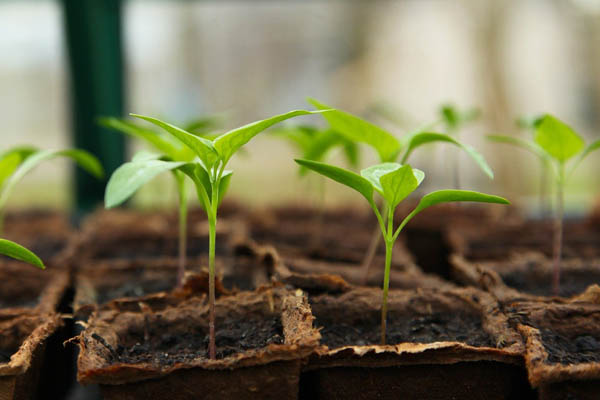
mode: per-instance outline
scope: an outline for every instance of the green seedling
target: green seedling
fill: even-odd
[[[432,192],[422,197],[418,204],[402,221],[395,229],[394,224],[394,216],[397,206],[409,195],[416,190],[425,177],[424,173],[418,169],[414,169],[408,164],[401,164],[393,162],[388,162],[372,166],[362,170],[360,175],[345,169],[322,163],[308,160],[296,159],[297,163],[353,189],[359,192],[368,202],[376,216],[386,248],[382,306],[381,311],[381,343],[385,345],[386,337],[386,324],[387,302],[393,246],[403,228],[413,217],[425,209],[436,204],[451,202],[463,202],[467,201],[492,203],[509,204],[507,200],[501,197],[465,190],[441,190]],[[384,214],[380,212],[373,198],[376,191],[383,199],[384,207]]]
[[[466,152],[489,178],[493,178],[493,173],[483,156],[472,147],[461,142],[457,139],[448,134],[421,130],[409,134],[397,139],[393,134],[374,124],[351,114],[338,110],[333,110],[322,115],[334,130],[344,136],[349,140],[358,143],[364,143],[370,146],[379,154],[380,163],[398,161],[402,164],[406,164],[414,151],[424,145],[439,142],[446,143],[456,146]],[[376,229],[363,261],[364,279],[367,279],[371,263],[375,255],[381,237]],[[330,109],[332,108],[313,99],[307,100],[318,109]]]
[[[591,152],[600,149],[600,140],[597,140],[586,146],[584,140],[569,126],[552,115],[546,114],[535,123],[535,132],[534,141],[529,141],[511,136],[493,135],[487,137],[497,142],[509,143],[525,149],[539,157],[544,163],[549,164],[553,173],[556,190],[556,207],[554,220],[553,255],[553,291],[555,295],[559,295],[560,285],[560,266],[562,255],[562,243],[564,208],[564,188],[568,179],[579,165]]]
[[[140,161],[140,158],[148,157],[165,161],[184,162],[191,162],[195,157],[195,153],[188,147],[175,138],[159,129],[154,130],[124,119],[110,117],[98,119],[101,125],[114,129],[122,133],[142,140],[161,154],[158,155],[139,155],[133,161]],[[188,212],[187,189],[185,175],[182,171],[175,169],[171,171],[176,185],[178,196],[178,270],[177,285],[181,287],[185,272],[187,248],[187,216]],[[185,126],[185,131],[200,136],[207,136],[220,125],[217,117],[210,116],[192,121]],[[117,203],[106,203],[107,209],[120,204],[127,199],[123,198]]]
[[[4,215],[4,210],[6,203],[16,184],[30,171],[44,161],[58,157],[64,157],[72,159],[80,166],[91,174],[99,178],[103,177],[104,173],[101,165],[97,159],[86,151],[74,149],[60,150],[39,150],[33,147],[23,146],[25,147],[16,147],[0,154],[0,231],[2,230]],[[45,268],[42,260],[29,250],[22,246],[6,239],[0,239],[0,253],[15,259],[26,262],[41,269]]]
[[[257,121],[229,131],[211,140],[193,134],[175,126],[152,117],[130,114],[159,126],[194,153],[195,158],[188,162],[163,160],[156,156],[145,153],[136,156],[132,161],[121,166],[113,173],[106,188],[105,203],[109,206],[120,203],[129,197],[143,184],[162,172],[175,170],[179,170],[193,181],[199,202],[207,214],[209,225],[209,357],[214,360],[216,356],[215,333],[215,250],[218,207],[228,187],[233,172],[225,169],[232,156],[257,134],[278,123],[293,117],[323,112],[315,111],[295,110],[263,120]]]

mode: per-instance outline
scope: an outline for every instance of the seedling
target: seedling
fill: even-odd
[[[600,140],[596,140],[587,146],[581,136],[569,126],[552,115],[546,114],[535,124],[535,132],[534,141],[529,141],[511,136],[493,135],[487,137],[492,140],[515,145],[527,150],[540,158],[542,162],[550,164],[552,168],[556,190],[556,206],[554,222],[553,255],[553,293],[558,296],[560,288],[560,266],[562,254],[562,242],[564,207],[564,187],[568,179],[577,167],[591,152],[600,149]],[[566,163],[571,160],[569,167]]]
[[[193,180],[199,202],[207,214],[209,225],[209,358],[216,359],[215,332],[215,250],[218,207],[228,187],[232,172],[225,169],[231,157],[256,135],[275,124],[293,117],[322,112],[316,111],[295,110],[263,120],[257,121],[229,131],[211,140],[197,136],[187,131],[155,118],[134,114],[130,115],[143,119],[160,127],[179,141],[195,154],[194,160],[188,162],[163,160],[158,157],[145,153],[137,155],[132,161],[121,166],[112,175],[107,186],[105,200],[107,206],[120,203],[132,195],[138,188],[158,174],[166,171],[179,170]]]
[[[189,148],[176,139],[160,130],[153,130],[126,120],[111,117],[100,119],[100,123],[105,126],[134,137],[141,139],[161,154],[148,157],[167,161],[190,162],[195,158],[195,153]],[[176,169],[171,171],[176,185],[178,196],[178,239],[179,243],[178,250],[178,270],[177,283],[179,287],[182,285],[185,271],[187,248],[187,215],[188,211],[187,190],[184,173]],[[193,121],[186,125],[185,131],[201,136],[205,136],[218,126],[218,121],[216,117],[208,117]],[[107,208],[115,207],[127,199],[121,198],[118,203],[109,203],[105,201]],[[137,156],[137,160],[144,156]]]
[[[493,178],[493,173],[483,156],[472,147],[447,134],[420,130],[406,135],[398,139],[392,134],[377,125],[340,110],[333,110],[322,115],[334,130],[345,136],[350,140],[357,143],[364,143],[370,146],[379,154],[380,163],[398,161],[402,164],[406,164],[409,158],[416,149],[424,145],[437,142],[445,142],[458,147],[469,155],[489,178]],[[363,261],[364,278],[366,282],[371,262],[375,255],[381,237],[376,229]],[[307,100],[318,109],[330,109],[332,108],[313,99]]]
[[[32,147],[23,146],[25,147],[16,147],[0,154],[0,231],[2,230],[5,204],[15,185],[30,171],[42,162],[57,157],[66,157],[73,160],[84,169],[96,177],[101,178],[104,174],[102,166],[97,159],[86,151],[74,149],[60,150],[38,150]],[[5,239],[0,239],[0,253],[12,258],[29,263],[34,266],[44,269],[44,265],[41,259],[32,252],[21,245]]]
[[[413,168],[408,164],[403,165],[395,162],[388,162],[372,166],[362,170],[360,175],[345,169],[322,163],[308,160],[296,159],[297,163],[347,186],[359,192],[366,199],[373,210],[377,218],[386,249],[381,314],[381,344],[385,346],[386,338],[386,324],[387,302],[393,246],[403,228],[418,213],[431,206],[441,203],[466,201],[492,203],[509,204],[507,200],[501,197],[465,190],[441,190],[432,192],[422,197],[418,204],[402,221],[398,227],[394,228],[394,216],[397,206],[409,195],[416,190],[426,175],[421,171]],[[375,192],[379,193],[383,199],[385,214],[381,214],[373,198]]]

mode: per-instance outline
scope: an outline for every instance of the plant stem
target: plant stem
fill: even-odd
[[[179,236],[178,263],[177,286],[182,288],[185,271],[187,247],[187,196],[185,182],[183,176],[176,176],[178,190],[179,204]]]
[[[554,223],[553,263],[553,294],[558,296],[560,291],[560,267],[562,251],[563,222],[564,208],[564,166],[560,164],[559,171],[559,175],[557,183],[557,198],[556,211]]]
[[[394,242],[393,236],[393,219],[394,213],[389,205],[387,209],[388,219],[388,225],[385,234],[385,241],[386,251],[385,266],[383,288],[383,294],[381,314],[381,344],[386,345],[387,312],[387,303],[388,295],[391,264],[393,246]]]
[[[216,183],[212,183],[211,210],[208,214],[209,224],[209,358],[214,360],[216,356],[215,325],[215,254],[216,232],[218,197],[218,188],[219,186],[218,181]]]

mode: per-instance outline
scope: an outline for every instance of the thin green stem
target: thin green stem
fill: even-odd
[[[557,182],[557,198],[556,211],[554,223],[553,263],[553,291],[554,295],[558,296],[560,291],[560,266],[562,254],[563,227],[564,205],[564,187],[565,175],[564,166],[562,163],[559,167],[559,172]]]
[[[386,340],[387,314],[388,303],[387,305],[389,285],[391,265],[393,247],[394,241],[392,237],[393,227],[393,222],[394,210],[388,205],[388,228],[385,234],[385,241],[386,251],[385,266],[383,288],[383,294],[381,314],[381,344],[385,346]]]
[[[209,355],[210,359],[216,359],[215,326],[215,258],[216,236],[217,213],[218,203],[218,193],[219,181],[217,180],[211,183],[212,189],[212,193],[210,207],[211,211],[208,216],[209,222]]]
[[[183,174],[177,173],[176,178],[178,191],[179,203],[179,238],[178,261],[178,270],[177,283],[178,287],[182,287],[185,272],[187,245],[187,197],[186,186]]]

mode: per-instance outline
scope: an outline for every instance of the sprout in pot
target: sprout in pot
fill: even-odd
[[[354,142],[367,144],[377,152],[381,163],[398,161],[402,164],[406,164],[414,151],[424,145],[437,142],[442,142],[454,145],[466,152],[489,178],[493,179],[493,172],[481,154],[472,147],[461,142],[455,138],[447,134],[425,130],[419,130],[397,138],[382,128],[358,117],[340,110],[333,110],[322,115],[334,130]],[[365,282],[369,273],[369,269],[376,252],[381,237],[377,229],[373,233],[373,238],[363,261],[363,266]],[[313,99],[307,100],[318,109],[330,109],[332,108]]]
[[[560,266],[562,250],[562,238],[564,210],[564,188],[568,179],[576,168],[591,152],[600,149],[600,140],[597,140],[586,146],[581,136],[569,126],[552,115],[546,114],[535,122],[535,134],[533,142],[514,137],[499,135],[491,135],[487,137],[493,141],[512,144],[528,150],[540,158],[544,164],[551,164],[556,188],[556,207],[554,221],[553,248],[553,291],[555,295],[559,295],[560,285]],[[573,160],[567,168],[567,162]]]
[[[24,146],[22,147],[16,147],[6,151],[0,155],[0,231],[2,230],[4,218],[4,210],[7,200],[15,185],[30,171],[44,161],[58,157],[65,157],[71,159],[88,172],[98,178],[102,178],[104,174],[103,169],[99,161],[92,155],[85,151],[76,149],[58,150],[39,150],[33,147]],[[14,242],[4,239],[0,239],[0,254],[22,261],[26,262],[39,268],[44,269],[45,267],[41,259],[28,249]]]
[[[195,186],[199,202],[207,214],[209,226],[209,357],[214,360],[216,355],[215,331],[215,248],[218,207],[229,184],[232,172],[224,169],[232,156],[257,134],[278,123],[293,117],[323,112],[315,111],[295,110],[263,120],[257,121],[229,131],[211,140],[197,136],[180,128],[152,117],[133,114],[132,115],[157,125],[174,137],[194,153],[195,158],[190,162],[163,160],[159,156],[146,153],[138,154],[132,161],[121,166],[112,174],[106,189],[105,202],[107,206],[118,204],[126,199],[145,183],[162,172],[177,170],[190,177]]]
[[[385,345],[386,329],[387,299],[393,246],[403,228],[413,217],[426,208],[440,203],[469,201],[478,202],[509,204],[507,200],[501,197],[471,191],[459,190],[441,190],[430,193],[422,197],[416,208],[407,216],[394,231],[394,212],[401,201],[418,188],[424,177],[423,172],[410,166],[391,162],[375,165],[362,170],[360,175],[345,169],[322,163],[308,160],[296,159],[297,163],[349,187],[357,191],[364,196],[373,210],[377,218],[386,249],[385,265],[381,314],[381,343]],[[386,213],[382,216],[374,200],[373,196],[375,191],[382,196]]]
[[[99,119],[100,124],[131,136],[141,139],[161,154],[157,155],[139,154],[131,162],[139,161],[144,158],[160,159],[165,161],[184,162],[191,162],[196,156],[193,150],[171,136],[159,130],[153,130],[123,119],[108,117]],[[178,223],[179,227],[178,266],[178,287],[182,284],[185,271],[187,247],[187,190],[184,173],[176,168],[171,170],[176,185],[178,196]],[[219,126],[219,119],[215,116],[211,116],[192,121],[185,126],[184,130],[199,136],[206,136]],[[106,201],[106,207],[110,208],[120,204],[133,194],[133,191],[125,197],[110,198],[110,202]]]

